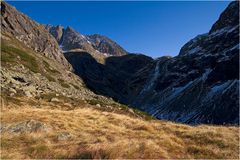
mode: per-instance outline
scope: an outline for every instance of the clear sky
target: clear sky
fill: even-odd
[[[51,24],[56,25],[60,24],[64,26],[71,26],[79,32],[83,34],[92,34],[96,33],[107,36],[119,44],[128,51],[131,52],[143,53],[155,58],[165,55],[170,55],[174,56],[178,54],[180,49],[185,43],[199,34],[205,33],[209,31],[212,25],[218,18],[220,14],[227,6],[231,2],[227,1],[148,1],[120,1],[122,2],[107,1],[102,2],[96,1],[67,1],[33,1],[29,2],[10,1],[9,3],[15,6],[19,10],[38,22],[44,24]]]

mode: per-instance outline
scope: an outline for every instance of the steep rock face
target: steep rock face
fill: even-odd
[[[56,41],[47,31],[44,27],[32,20],[30,18],[16,10],[15,8],[9,5],[5,2],[1,2],[1,30],[3,34],[7,34],[13,36],[24,43],[27,46],[35,51],[45,55],[46,56],[50,58],[54,59],[65,66],[66,68],[70,69],[71,67],[61,52]]]
[[[72,28],[68,26],[65,30],[62,26],[56,26],[46,25],[45,28],[55,37],[58,42],[60,46],[64,51],[68,51],[72,50],[81,49],[90,53],[98,53],[107,56],[118,56],[125,55],[128,53],[122,47],[115,42],[108,38],[97,34],[86,36],[83,35]]]
[[[223,124],[228,123],[239,124],[239,110],[238,106],[239,98],[239,30],[239,17],[237,13],[239,12],[238,1],[230,3],[230,4],[213,26],[209,33],[197,36],[182,47],[179,56],[173,58],[161,59],[155,61],[155,66],[151,71],[143,86],[139,86],[140,88],[138,92],[131,101],[132,106],[140,106],[141,109],[160,119],[164,119],[193,124],[204,123]],[[142,75],[136,75],[131,81],[137,79]]]

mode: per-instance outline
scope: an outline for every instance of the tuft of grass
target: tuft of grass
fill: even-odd
[[[88,104],[93,105],[101,104],[99,105],[104,106],[107,105],[103,102],[97,99],[91,99],[87,100]]]
[[[58,79],[59,82],[61,86],[65,88],[69,88],[70,86],[66,83],[65,83],[63,79]]]
[[[8,93],[7,94],[2,92],[1,94],[1,98],[3,98],[4,102],[6,102],[8,104],[10,102],[17,105],[21,105],[21,100],[20,100],[16,97],[17,96],[13,97],[7,95]]]
[[[45,144],[36,144],[38,145],[34,145],[30,147],[28,147],[27,152],[27,153],[30,157],[39,159],[40,157],[40,159],[43,158],[48,157],[51,152],[50,147]]]
[[[80,87],[74,84],[70,84],[76,89],[79,90],[80,88]]]
[[[50,74],[43,73],[43,77],[44,75],[48,80],[52,82],[56,82],[56,79],[49,75]]]
[[[44,60],[43,62],[44,66],[44,67],[47,71],[49,73],[56,74],[60,74],[60,72],[50,67],[49,63],[48,62]]]

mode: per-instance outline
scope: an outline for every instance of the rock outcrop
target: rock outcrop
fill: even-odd
[[[22,133],[43,132],[48,132],[51,128],[51,127],[46,125],[46,124],[39,121],[37,121],[32,119],[27,121],[26,121],[13,124],[9,124],[1,126],[0,132],[2,133],[6,133],[5,132],[17,134]]]

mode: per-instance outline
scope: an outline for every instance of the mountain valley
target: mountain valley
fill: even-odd
[[[178,158],[191,159],[195,158],[208,159],[223,159],[228,158],[235,159],[239,158],[239,1],[233,1],[222,13],[208,33],[196,36],[182,47],[179,54],[175,57],[165,56],[154,59],[143,54],[130,53],[114,41],[107,37],[99,34],[83,35],[69,26],[68,27],[39,24],[6,2],[1,2],[1,123],[0,127],[1,139],[1,159],[8,159],[163,159],[174,159]]]

